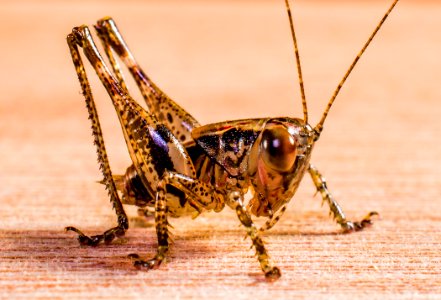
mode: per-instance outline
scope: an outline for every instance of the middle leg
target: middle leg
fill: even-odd
[[[210,186],[196,179],[174,172],[165,171],[162,178],[158,183],[157,188],[155,207],[155,220],[158,243],[157,253],[152,259],[144,260],[140,258],[137,254],[128,255],[134,260],[134,265],[139,268],[153,269],[158,267],[164,259],[169,249],[169,231],[168,214],[179,214],[180,209],[187,210],[189,206],[194,209],[195,215],[199,214],[203,211],[208,211],[212,210],[218,212],[222,210],[224,206],[223,198]],[[178,201],[171,201],[167,196],[174,195]]]

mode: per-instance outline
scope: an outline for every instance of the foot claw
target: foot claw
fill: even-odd
[[[128,258],[135,260],[136,259],[140,259],[140,256],[138,254],[134,253],[131,254],[130,255],[129,253]]]
[[[103,237],[97,236],[92,236],[90,237],[86,235],[80,230],[74,227],[68,226],[69,227],[65,227],[65,231],[72,231],[78,234],[77,240],[78,240],[81,245],[91,246],[95,246],[99,243],[102,238]]]
[[[265,273],[265,277],[269,280],[276,280],[280,278],[281,276],[281,272],[279,268],[275,267],[274,266],[271,270]]]
[[[103,238],[102,235],[90,236],[91,237],[84,235],[79,235],[77,238],[80,244],[84,246],[97,246]]]
[[[71,231],[75,232],[80,235],[84,235],[83,232],[75,227],[69,226],[68,226],[64,228],[65,230],[65,232]]]
[[[72,231],[78,234],[77,238],[79,242],[81,245],[92,246],[96,246],[100,243],[103,242],[106,244],[110,244],[115,238],[119,238],[124,236],[125,235],[125,231],[124,227],[117,226],[108,230],[102,234],[98,235],[90,236],[85,235],[82,231],[74,227],[70,226],[66,227],[65,226],[65,231]]]
[[[354,222],[348,221],[341,223],[341,225],[345,233],[353,232],[356,231],[360,231],[367,227],[372,225],[373,223],[371,219],[371,217],[380,215],[376,212],[374,211],[372,212],[371,212],[367,215],[360,221],[358,222]]]
[[[128,258],[132,259],[133,263],[133,264],[137,269],[141,269],[143,268],[148,270],[155,269],[159,267],[162,261],[163,260],[156,257],[155,257],[149,260],[142,260],[138,254],[129,254]]]

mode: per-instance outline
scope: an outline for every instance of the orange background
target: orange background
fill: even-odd
[[[19,296],[73,298],[85,297],[182,298],[198,297],[252,299],[306,297],[383,298],[441,296],[441,145],[440,141],[441,121],[441,5],[436,1],[404,1],[400,2],[348,80],[329,115],[321,139],[317,144],[312,160],[328,179],[329,186],[349,217],[357,219],[373,209],[381,212],[381,219],[365,232],[339,236],[339,229],[328,216],[309,178],[305,179],[282,220],[265,238],[270,253],[284,275],[275,283],[266,283],[233,212],[227,209],[221,214],[209,214],[194,220],[173,220],[175,240],[168,263],[151,272],[139,272],[132,267],[125,255],[135,252],[153,256],[156,243],[154,228],[133,228],[128,231],[126,243],[91,249],[79,247],[73,234],[63,233],[64,226],[75,225],[95,235],[115,224],[115,218],[103,187],[94,182],[100,179],[86,110],[65,40],[72,27],[85,23],[89,24],[106,15],[113,16],[137,59],[154,81],[169,95],[189,111],[203,124],[230,119],[271,116],[302,116],[291,38],[283,1],[47,1],[1,1],[0,6],[0,88],[0,298]],[[312,125],[318,121],[335,86],[389,5],[389,1],[303,1],[292,2]],[[102,87],[90,73],[114,173],[122,173],[130,163],[115,114]]]

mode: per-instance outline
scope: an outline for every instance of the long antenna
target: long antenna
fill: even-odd
[[[297,42],[294,27],[292,16],[288,0],[285,0],[286,7],[290,24],[290,27],[294,46],[296,61],[298,74],[299,78],[299,82],[302,100],[304,119],[305,124],[307,124],[308,120],[308,115],[306,98],[304,88],[302,73],[301,68],[300,59]]]
[[[323,129],[323,124],[334,101],[346,80],[360,58],[364,52],[371,42],[374,37],[381,27],[399,0],[395,0],[392,4],[379,23],[359,53],[354,60],[344,76],[338,85],[331,98],[326,108],[320,121],[316,126],[314,130],[319,134],[320,134]]]

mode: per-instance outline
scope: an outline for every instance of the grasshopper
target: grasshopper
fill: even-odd
[[[88,236],[75,227],[66,227],[67,231],[77,232],[80,244],[94,246],[103,243],[110,243],[116,238],[123,236],[128,228],[128,219],[122,204],[137,205],[144,213],[153,212],[158,243],[156,255],[150,259],[143,259],[136,254],[129,255],[137,268],[153,269],[158,267],[165,259],[170,246],[169,217],[195,216],[208,211],[220,212],[226,206],[234,210],[252,242],[261,268],[267,278],[276,279],[282,275],[280,269],[273,264],[261,238],[261,233],[271,228],[278,222],[296,191],[305,173],[309,173],[324,202],[328,203],[331,215],[345,232],[361,230],[372,223],[371,218],[377,212],[372,212],[360,221],[349,221],[340,206],[328,190],[326,182],[321,174],[310,162],[312,150],[323,129],[324,122],[333,103],[348,76],[398,1],[394,1],[357,56],[336,88],[318,124],[313,128],[308,122],[308,113],[299,54],[289,0],[285,0],[293,42],[303,107],[303,119],[286,117],[235,120],[206,125],[202,125],[154,84],[137,63],[113,20],[107,17],[98,21],[95,28],[112,68],[113,72],[106,65],[95,44],[88,26],[75,27],[67,37],[68,44],[85,99],[97,151],[99,166],[104,178],[101,182],[105,185],[117,216],[117,225],[100,235]],[[80,54],[80,46],[110,96],[122,129],[132,163],[123,175],[113,175],[108,160],[101,127],[92,93]],[[147,105],[147,111],[131,97],[124,79],[116,56],[125,64],[136,82]],[[266,221],[259,230],[253,221],[253,216],[266,217]],[[243,197],[250,190],[253,197],[247,201]]]

